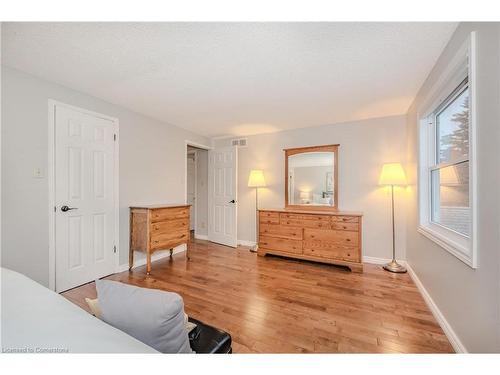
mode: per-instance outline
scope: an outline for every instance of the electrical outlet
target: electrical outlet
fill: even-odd
[[[35,167],[33,171],[33,177],[36,178],[42,178],[44,177],[42,168],[38,167]]]
[[[203,230],[206,226],[205,222],[203,220],[201,223],[201,228],[203,228]]]

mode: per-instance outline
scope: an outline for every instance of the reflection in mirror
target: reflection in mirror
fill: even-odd
[[[334,198],[335,196],[334,187],[334,174],[335,152],[306,152],[288,156],[288,205],[335,206]]]

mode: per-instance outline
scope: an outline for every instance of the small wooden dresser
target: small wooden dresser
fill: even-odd
[[[259,226],[258,255],[263,256],[267,254],[272,254],[307,260],[346,266],[354,272],[362,272],[363,268],[362,259],[362,213],[352,213],[320,211],[309,211],[285,209],[260,209],[259,214]]]
[[[151,255],[156,251],[169,249],[172,256],[173,248],[182,244],[186,244],[187,248],[186,255],[189,260],[190,222],[190,205],[183,204],[181,205],[164,205],[136,206],[130,207],[130,238],[129,261],[129,269],[133,268],[134,258],[134,251],[141,251],[146,253],[147,269],[147,275],[151,270]]]

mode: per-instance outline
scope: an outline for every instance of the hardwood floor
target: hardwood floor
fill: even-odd
[[[342,267],[284,259],[271,256],[259,257],[245,248],[234,249],[200,240],[194,240],[191,246],[191,260],[187,261],[183,253],[155,262],[150,277],[146,275],[145,266],[110,276],[107,278],[139,286],[177,292],[183,297],[186,311],[190,316],[227,331],[233,336],[233,353],[305,353],[312,352],[335,353],[339,352],[374,353],[449,353],[453,350],[442,330],[435,320],[408,274],[393,274],[383,271],[380,266],[366,264],[362,274],[353,273]],[[88,311],[84,297],[96,298],[95,283],[90,283],[61,294]]]

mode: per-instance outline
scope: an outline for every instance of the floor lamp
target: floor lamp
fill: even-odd
[[[264,175],[262,170],[251,170],[248,181],[248,187],[255,188],[255,204],[256,214],[255,216],[256,220],[256,224],[255,226],[256,230],[255,235],[256,243],[252,251],[257,251],[258,247],[258,235],[259,231],[258,224],[258,189],[266,186]]]
[[[394,209],[394,186],[406,186],[406,181],[405,174],[401,164],[399,163],[388,163],[383,165],[382,170],[379,181],[379,185],[390,186],[391,188],[391,198],[392,220],[392,246],[393,254],[392,261],[384,265],[383,268],[388,271],[395,273],[402,273],[407,272],[406,268],[398,263],[397,263],[396,259],[395,248],[395,232]]]

